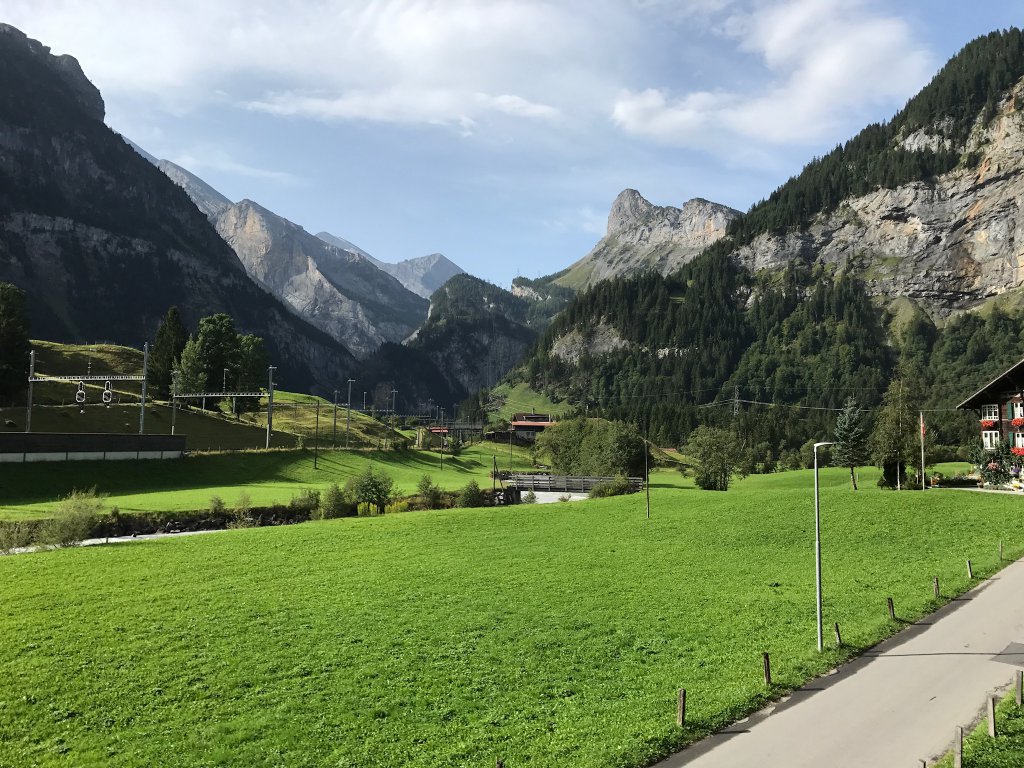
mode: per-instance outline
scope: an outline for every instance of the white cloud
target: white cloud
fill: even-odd
[[[236,0],[179,0],[175,3],[126,3],[116,0],[11,0],[6,19],[60,52],[73,53],[107,97],[145,94],[176,114],[211,103],[237,104],[273,114],[331,120],[359,119],[464,126],[466,120],[551,121],[570,106],[575,113],[585,106],[598,116],[620,86],[614,84],[617,60],[605,53],[616,43],[626,41],[638,24],[621,0],[325,0],[294,3]]]
[[[819,142],[870,106],[902,99],[925,83],[934,66],[931,57],[915,39],[907,22],[875,11],[870,4],[856,0],[788,0],[777,4],[757,3],[752,10],[731,13],[722,25],[723,33],[734,40],[742,52],[751,54],[763,62],[762,81],[753,78],[747,88],[672,94],[663,88],[624,91],[612,109],[611,120],[626,132],[668,144],[722,151],[740,142],[777,144]]]
[[[300,177],[288,172],[262,168],[237,161],[222,149],[214,148],[201,148],[176,154],[168,159],[172,162],[198,175],[207,170],[217,170],[248,178],[264,180],[280,184],[295,186],[304,183]]]

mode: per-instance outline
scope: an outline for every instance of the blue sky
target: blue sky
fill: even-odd
[[[120,0],[7,0],[4,19],[58,52],[74,54],[106,99],[108,124],[152,153],[184,165],[232,199],[250,198],[314,232],[329,230],[388,262],[440,251],[472,273],[506,286],[517,273],[532,277],[560,270],[587,253],[604,231],[608,207],[618,192],[630,186],[662,206],[701,196],[745,210],[807,163],[869,122],[889,118],[963,45],[982,33],[1023,23],[1020,1],[874,0],[376,0],[267,2],[234,0],[125,3]]]

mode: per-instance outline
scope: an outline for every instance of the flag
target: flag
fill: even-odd
[[[926,429],[925,424],[923,418],[923,412],[920,415],[920,434],[923,439],[926,433]]]

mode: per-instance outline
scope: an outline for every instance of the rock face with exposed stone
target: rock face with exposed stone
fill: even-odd
[[[728,225],[740,213],[734,209],[699,198],[684,203],[681,208],[654,205],[633,189],[626,189],[618,195],[612,205],[608,220],[607,233],[588,255],[571,266],[555,283],[581,289],[600,281],[648,269],[668,274],[690,261],[708,246],[725,235]]]
[[[1013,93],[1001,104],[997,115],[989,124],[976,126],[963,153],[981,155],[977,166],[958,168],[929,183],[917,182],[892,189],[882,189],[844,202],[835,212],[820,216],[806,229],[781,236],[763,235],[737,251],[738,258],[753,271],[777,269],[793,261],[819,263],[853,271],[863,278],[870,293],[884,300],[906,297],[938,317],[970,308],[990,298],[1024,285],[1024,221],[1020,205],[1024,192],[1024,114],[1015,108]],[[912,145],[935,146],[944,142],[939,125],[933,135],[913,135]],[[1013,91],[1019,99],[1024,93],[1024,81]]]

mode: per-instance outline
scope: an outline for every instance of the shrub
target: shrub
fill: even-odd
[[[569,494],[564,494],[560,496],[559,495],[558,500],[560,502],[568,502],[572,501],[572,496]]]
[[[394,494],[393,485],[393,479],[384,472],[375,472],[371,464],[359,475],[355,478],[352,487],[356,503],[363,503],[375,507],[378,514],[384,514],[387,506],[393,499]]]
[[[458,506],[468,508],[484,506],[486,500],[485,495],[475,480],[471,480],[467,484],[460,492],[458,502]]]
[[[211,515],[218,516],[226,514],[227,510],[226,504],[220,496],[215,495],[210,498],[209,507],[209,511]]]
[[[0,521],[0,554],[8,554],[16,550],[29,547],[33,542],[35,530],[31,523],[23,521]]]
[[[247,528],[255,526],[256,522],[252,514],[252,508],[251,499],[248,493],[242,492],[239,496],[232,514],[231,519],[226,526],[231,529]]]
[[[537,498],[536,494],[533,490],[529,490],[524,496],[523,494],[521,501],[526,504],[533,504],[537,503]]]
[[[307,489],[293,496],[289,504],[289,509],[293,514],[306,515],[312,517],[319,508],[321,501],[321,496],[319,491],[311,489]]]
[[[103,514],[103,499],[96,494],[95,488],[87,491],[74,491],[58,503],[53,517],[42,522],[36,533],[36,543],[46,546],[59,547],[75,546],[87,538],[96,524]]]
[[[332,483],[324,493],[320,500],[319,513],[318,517],[321,519],[332,519],[345,516],[351,516],[355,514],[355,509],[354,504],[347,500],[345,494],[336,483]]]
[[[633,488],[626,477],[621,476],[612,480],[597,484],[592,489],[589,494],[590,498],[603,498],[627,494],[633,492]]]
[[[429,475],[424,475],[420,480],[417,486],[417,490],[425,509],[436,509],[441,508],[443,495],[442,490],[434,483]]]

